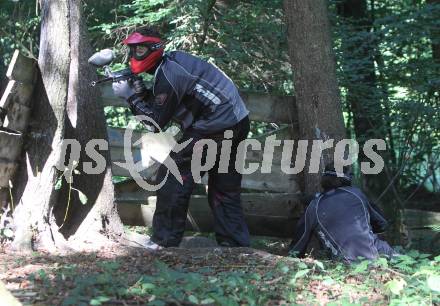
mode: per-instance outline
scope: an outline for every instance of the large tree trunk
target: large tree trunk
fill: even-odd
[[[294,84],[298,113],[300,133],[301,139],[319,139],[323,140],[334,139],[334,144],[345,137],[345,130],[336,75],[335,61],[330,32],[330,25],[328,17],[327,4],[326,0],[312,0],[308,1],[294,0],[284,0],[284,8],[288,29],[288,39],[290,59],[294,74]],[[311,173],[305,169],[304,190],[306,194],[312,194],[320,190],[319,174]],[[333,154],[325,154],[324,163],[333,160]],[[310,147],[308,161],[310,159]]]
[[[97,175],[86,175],[81,170],[82,163],[89,160],[84,153],[86,143],[91,139],[107,139],[104,115],[97,91],[87,86],[95,74],[86,62],[91,50],[88,44],[85,23],[81,13],[81,0],[42,0],[41,5],[41,30],[39,64],[41,72],[41,78],[35,97],[35,101],[25,153],[16,182],[16,192],[20,201],[14,215],[15,231],[16,235],[13,244],[16,249],[26,249],[35,248],[56,249],[75,245],[71,241],[84,240],[94,241],[98,233],[122,235],[123,229],[115,205],[108,151],[99,151],[107,160],[105,171]],[[56,168],[57,164],[65,162],[61,151],[63,139],[78,139],[81,145],[81,152],[78,169],[82,173],[74,175],[72,186],[86,195],[88,199],[87,204],[81,204],[78,193],[73,190],[68,202],[69,186],[64,178],[62,190],[55,190],[57,179],[61,174]],[[66,209],[69,201],[69,209],[66,216]]]

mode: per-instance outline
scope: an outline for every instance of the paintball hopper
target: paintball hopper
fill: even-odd
[[[112,50],[110,49],[104,49],[94,54],[88,59],[88,63],[97,67],[101,67],[109,65],[115,58],[115,56]]]

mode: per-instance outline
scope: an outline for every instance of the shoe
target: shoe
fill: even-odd
[[[146,248],[146,249],[155,251],[163,249],[163,247],[157,244],[150,240],[145,244],[144,243],[144,248]]]
[[[217,244],[221,247],[233,247],[237,245],[234,245],[231,243],[227,241],[222,241]]]

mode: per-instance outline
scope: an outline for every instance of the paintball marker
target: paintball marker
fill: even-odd
[[[107,82],[115,82],[125,80],[138,78],[131,70],[130,68],[123,69],[118,71],[111,71],[109,65],[115,58],[113,51],[109,49],[104,49],[94,54],[88,59],[88,63],[96,67],[103,67],[104,71],[105,78],[91,82],[90,86],[94,87],[99,84]]]

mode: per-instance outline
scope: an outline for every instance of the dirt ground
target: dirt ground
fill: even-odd
[[[286,300],[286,289],[292,281],[293,274],[297,280],[298,270],[309,271],[320,277],[309,282],[297,281],[294,289],[290,289],[294,295],[295,303],[307,305],[312,304],[324,304],[342,297],[344,289],[337,283],[331,283],[322,278],[319,266],[311,259],[289,261],[288,258],[252,248],[198,248],[192,249],[170,248],[154,252],[134,248],[120,247],[112,247],[95,252],[64,255],[52,255],[42,252],[24,255],[2,251],[0,255],[0,278],[6,285],[7,289],[25,305],[178,305],[196,305],[200,304],[215,305],[261,305],[248,301],[254,297],[256,301],[262,300],[263,295],[265,305],[275,305],[292,304]],[[227,284],[224,296],[233,295],[240,301],[238,289],[251,293],[243,296],[243,301],[236,303],[220,302],[208,299],[203,301],[198,300],[191,295],[191,289],[203,296],[205,292],[200,280],[193,288],[183,292],[184,298],[177,300],[173,298],[167,299],[167,294],[162,295],[161,303],[155,303],[154,299],[159,299],[153,294],[136,294],[122,295],[115,293],[122,288],[130,290],[138,285],[140,278],[153,276],[161,280],[157,283],[169,288],[155,288],[171,292],[181,289],[184,283],[191,285],[188,280],[181,280],[182,275],[197,275],[207,280],[218,279],[226,279],[222,285]],[[349,294],[351,299],[363,298],[370,305],[384,304],[384,298],[379,291],[361,292],[354,291]],[[349,276],[343,281],[351,286],[362,285],[363,279]],[[167,277],[175,277],[176,281],[164,282]],[[104,291],[106,296],[102,301],[95,298],[102,295]],[[160,267],[167,266],[165,273]],[[283,250],[274,248],[278,253]],[[206,291],[210,290],[207,283]],[[146,284],[153,287],[150,282]]]
[[[154,261],[160,261],[175,269],[182,269],[187,272],[198,271],[203,268],[209,268],[211,274],[215,274],[226,270],[246,268],[258,268],[271,269],[277,263],[273,260],[280,256],[248,248],[210,248],[184,249],[172,248],[155,252],[132,248],[122,247],[118,248],[103,249],[98,252],[91,253],[56,256],[40,252],[24,256],[16,253],[8,253],[3,251],[0,255],[0,279],[5,283],[8,290],[24,304],[53,305],[61,305],[66,298],[66,294],[76,287],[75,279],[66,274],[62,282],[56,280],[55,275],[62,273],[61,270],[71,267],[75,267],[75,275],[90,275],[103,272],[103,266],[98,263],[104,262],[119,262],[118,273],[126,274],[128,283],[134,283],[141,274],[152,275],[155,271]],[[126,300],[122,301],[114,300],[108,301],[105,305],[142,305],[148,301],[134,298],[134,300]]]

